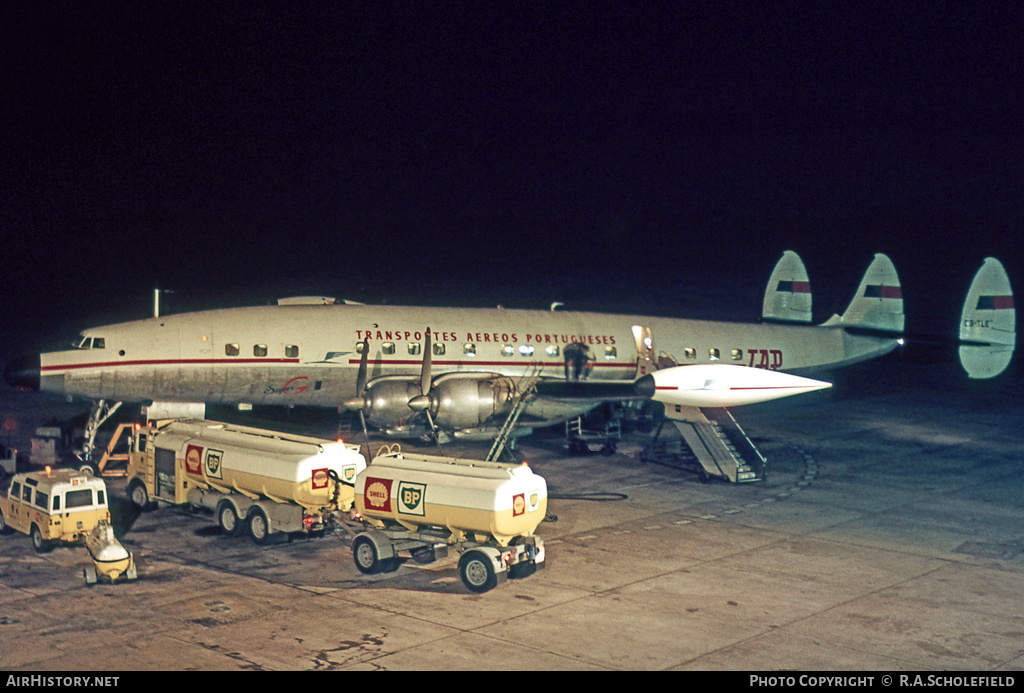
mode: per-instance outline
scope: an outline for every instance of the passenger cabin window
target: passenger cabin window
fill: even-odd
[[[361,341],[356,344],[356,347],[355,352],[358,354],[362,354],[364,351],[366,347],[366,342],[362,341]]]
[[[514,349],[513,345],[509,344],[505,344],[502,348],[502,356],[509,357],[514,356]]]
[[[709,351],[709,357],[711,361],[716,361],[720,359],[720,353],[719,349],[715,348],[711,348]]]
[[[617,348],[613,346],[606,346],[605,349],[605,360],[614,360],[617,356]]]
[[[417,342],[409,342],[407,346],[408,354],[414,356],[420,355],[422,350],[421,344]]]
[[[559,347],[556,345],[549,345],[546,349],[547,356],[556,357],[559,355]]]
[[[253,352],[255,357],[266,357],[268,353],[268,349],[267,345],[262,344],[254,345]]]
[[[385,355],[391,355],[395,354],[395,350],[396,348],[394,342],[386,342],[382,344],[382,353]]]
[[[298,358],[299,354],[299,347],[296,345],[287,345],[285,348],[285,357],[290,358]]]
[[[696,360],[696,350],[693,348],[684,348],[684,358],[691,360]]]
[[[519,353],[525,357],[529,357],[533,355],[536,349],[531,345],[521,345],[519,348]]]
[[[743,361],[743,349],[732,349],[731,354],[731,359],[734,361]]]
[[[238,356],[240,352],[239,346],[236,342],[231,344],[225,344],[225,354],[228,356]]]
[[[464,355],[472,357],[476,357],[476,345],[471,343],[466,343],[463,348]]]
[[[433,353],[434,355],[441,356],[445,355],[446,352],[445,343],[436,342],[432,344]]]

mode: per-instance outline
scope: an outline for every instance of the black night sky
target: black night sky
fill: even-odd
[[[321,293],[368,301],[461,302],[531,307],[566,299],[594,307],[672,313],[671,287],[708,280],[751,282],[737,294],[756,319],[763,283],[782,250],[796,249],[806,260],[821,312],[846,301],[874,252],[890,253],[902,275],[909,312],[957,311],[971,276],[987,254],[1001,258],[1020,293],[1024,215],[1024,5],[1010,2],[635,2],[153,2],[12,2],[0,6],[4,61],[2,185],[0,191],[5,331],[65,329],[114,317],[145,317],[153,287],[175,289],[170,305],[183,309],[298,293]],[[608,298],[609,287],[628,287],[636,293]]]

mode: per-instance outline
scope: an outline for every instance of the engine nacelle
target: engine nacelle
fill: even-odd
[[[511,411],[515,385],[511,379],[500,376],[482,376],[476,375],[472,377],[455,377],[439,379],[431,390],[431,413],[437,425],[442,428],[454,430],[479,426],[489,421],[492,417],[506,415]]]
[[[452,430],[476,427],[488,422],[492,417],[504,415],[511,411],[515,385],[512,379],[494,374],[446,374],[435,380],[429,392],[429,410],[435,424],[441,429]],[[406,424],[410,418],[420,414],[420,410],[411,409],[409,405],[411,400],[421,394],[418,379],[406,376],[382,378],[369,382],[366,395],[367,405],[365,411],[368,422],[378,427],[385,428]]]

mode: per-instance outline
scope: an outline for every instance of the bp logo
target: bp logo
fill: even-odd
[[[399,513],[422,516],[425,514],[425,493],[426,485],[417,483],[401,482],[398,489],[399,509]]]
[[[356,473],[356,465],[347,465],[342,468],[342,481],[350,483],[355,479]]]
[[[205,459],[205,473],[207,477],[221,479],[222,477],[222,461],[223,451],[208,450]]]

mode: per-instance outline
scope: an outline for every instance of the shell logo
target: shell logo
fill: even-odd
[[[311,483],[312,490],[317,490],[327,488],[329,481],[328,469],[324,468],[319,469],[312,470]]]
[[[524,514],[526,506],[525,494],[516,494],[513,498],[513,517]]]
[[[196,475],[201,475],[201,468],[203,447],[195,445],[188,445],[185,457],[186,469],[188,473]]]
[[[382,510],[387,512],[391,512],[391,486],[392,480],[387,479],[367,478],[364,493],[364,501],[367,507],[377,510]]]

